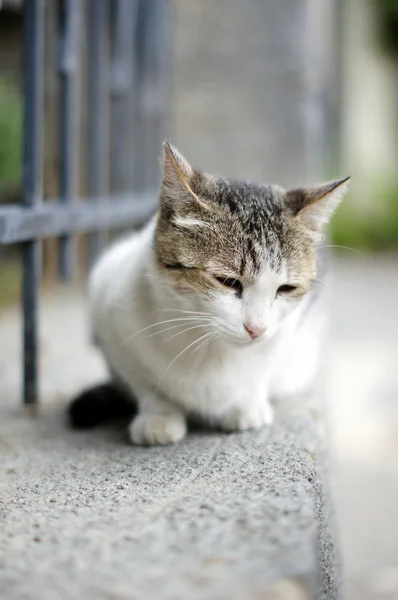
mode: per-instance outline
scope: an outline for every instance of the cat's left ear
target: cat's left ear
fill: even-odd
[[[164,142],[163,147],[163,178],[161,194],[161,201],[172,207],[176,211],[181,210],[185,211],[194,209],[200,207],[206,210],[210,209],[203,201],[196,192],[199,180],[202,180],[200,174],[194,170],[190,164],[180,152],[168,142]]]
[[[343,179],[326,183],[313,187],[292,189],[285,192],[284,199],[285,204],[298,220],[299,220],[308,228],[316,233],[321,233],[324,225],[328,222],[330,218],[342,200],[347,189],[350,176]]]

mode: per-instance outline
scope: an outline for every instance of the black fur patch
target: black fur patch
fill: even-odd
[[[94,427],[112,419],[122,418],[126,418],[134,415],[136,411],[133,400],[126,394],[121,391],[120,388],[111,382],[99,384],[85,390],[72,401],[68,408],[68,415],[71,426],[78,429],[82,429]]]

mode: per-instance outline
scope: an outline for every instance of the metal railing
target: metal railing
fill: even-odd
[[[23,4],[24,36],[24,84],[23,195],[21,205],[0,205],[0,244],[20,244],[22,249],[23,369],[23,398],[26,405],[38,403],[38,320],[41,273],[41,240],[46,237],[59,237],[59,277],[67,280],[72,277],[77,263],[74,235],[80,232],[89,233],[89,250],[91,262],[96,258],[103,244],[102,231],[137,226],[146,220],[155,209],[158,183],[158,166],[156,161],[167,118],[170,57],[171,19],[170,0],[60,0],[57,5],[57,19],[49,9],[53,0],[25,0]],[[48,26],[56,28],[58,55],[57,73],[59,78],[59,162],[58,179],[59,199],[43,199],[43,133],[47,121],[44,113],[46,33]],[[87,160],[79,150],[79,115],[84,107],[87,115],[88,129]],[[85,60],[87,64],[87,88],[85,94],[79,93],[79,68]],[[78,182],[83,170],[87,181],[86,198],[78,198]],[[83,54],[82,41],[87,41],[87,57]]]

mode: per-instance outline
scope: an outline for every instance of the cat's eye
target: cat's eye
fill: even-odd
[[[285,295],[290,294],[296,290],[297,288],[297,286],[286,284],[284,284],[279,287],[277,291],[277,294],[280,294]]]
[[[220,284],[233,290],[239,295],[241,295],[243,291],[243,286],[241,282],[236,278],[232,278],[223,276],[214,276],[214,277]]]
[[[164,267],[171,270],[185,269],[186,268],[182,263],[176,262],[178,263],[164,263]]]

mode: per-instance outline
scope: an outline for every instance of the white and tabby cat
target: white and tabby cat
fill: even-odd
[[[138,411],[129,428],[131,441],[138,444],[165,444],[178,441],[186,435],[186,416],[194,414],[227,431],[259,427],[272,422],[273,412],[270,401],[279,396],[296,395],[311,387],[317,374],[323,317],[323,286],[319,285],[319,243],[324,225],[342,197],[348,179],[287,191],[278,187],[227,180],[195,171],[176,149],[164,143],[164,176],[160,194],[160,210],[146,227],[108,250],[93,269],[89,284],[89,297],[92,332],[109,368],[111,382],[86,391],[71,404],[70,413],[74,426],[89,426],[131,410],[126,402],[137,403]]]

